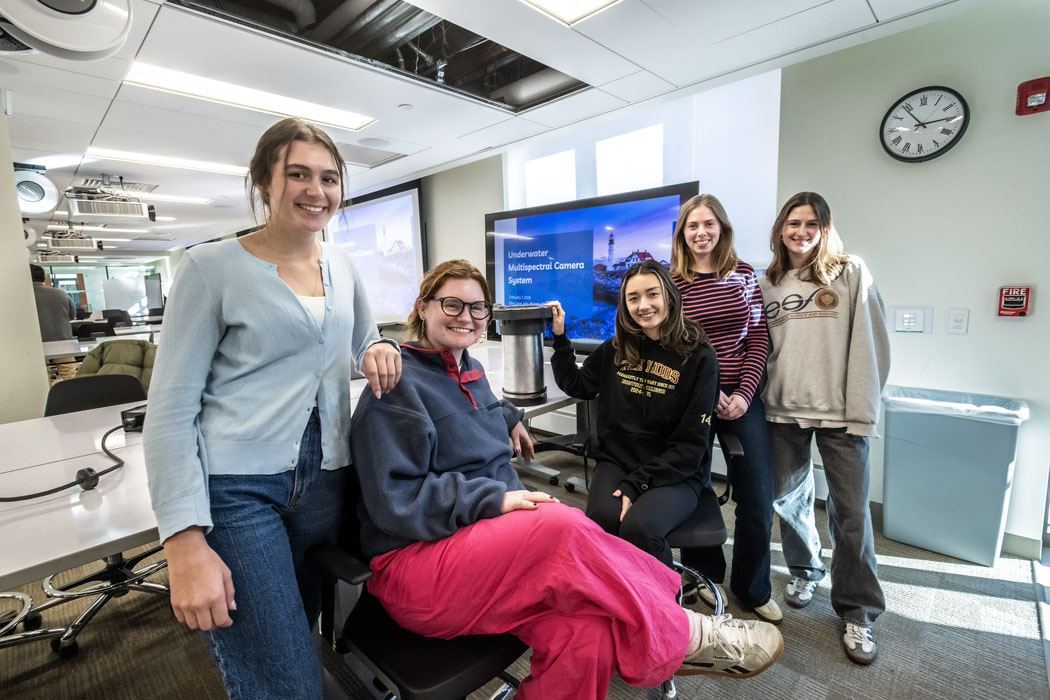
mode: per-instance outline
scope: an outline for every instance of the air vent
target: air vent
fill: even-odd
[[[62,250],[93,251],[97,247],[96,242],[93,238],[81,237],[66,237],[64,238],[52,238],[48,239],[49,248],[53,250]]]
[[[40,264],[45,265],[56,263],[70,263],[77,262],[76,256],[68,254],[49,252],[44,251],[37,255],[36,262]]]
[[[131,193],[152,193],[159,185],[153,184],[124,181],[125,182],[115,182],[111,176],[109,182],[96,178],[87,178],[82,180],[77,186],[79,188],[87,188],[96,189],[107,187],[120,191]]]
[[[107,200],[70,199],[69,203],[69,219],[78,222],[103,222],[116,219],[123,221],[150,221],[148,205],[138,202]]]

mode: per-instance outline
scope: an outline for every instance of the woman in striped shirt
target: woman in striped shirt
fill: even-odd
[[[683,300],[683,313],[701,323],[717,353],[720,369],[720,393],[713,427],[716,434],[733,434],[739,438],[745,454],[728,474],[737,506],[730,588],[742,603],[768,622],[779,623],[783,615],[771,596],[770,573],[770,537],[772,521],[772,476],[766,422],[759,387],[769,351],[769,339],[755,269],[737,258],[734,248],[732,227],[721,202],[711,194],[702,194],[689,199],[681,208],[672,245],[671,269]],[[683,551],[684,561],[719,579],[726,566],[720,552]],[[701,590],[701,595],[712,602],[714,597]]]

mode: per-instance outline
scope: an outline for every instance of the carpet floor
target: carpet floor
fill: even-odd
[[[731,697],[737,700],[779,698],[826,700],[958,700],[1050,700],[1038,612],[1032,562],[1007,556],[990,569],[885,539],[876,516],[876,547],[880,577],[887,597],[887,611],[874,626],[880,657],[869,667],[856,666],[845,657],[840,640],[842,629],[828,599],[829,581],[821,582],[812,604],[801,611],[786,607],[781,630],[786,641],[778,664],[759,676],[744,680],[695,676],[678,680],[680,698]],[[15,700],[83,699],[88,700],[219,700],[226,697],[217,673],[199,636],[177,624],[163,598],[134,593],[111,601],[80,636],[80,654],[65,661],[50,651],[48,644],[37,642],[0,650],[0,697]],[[354,700],[376,697],[345,670],[336,654],[324,653],[325,664],[346,696]],[[773,573],[774,598],[779,602],[789,577],[780,549],[778,526],[774,524]],[[659,699],[659,690],[631,688],[615,677],[607,696],[614,700]],[[44,625],[64,624],[88,604],[79,600],[45,612]],[[557,453],[544,453],[543,462],[568,474],[579,474],[578,461]],[[581,506],[585,497],[538,481],[531,482],[573,505]],[[728,613],[751,618],[729,593]],[[495,687],[495,683],[471,695],[469,700],[485,700]],[[510,669],[519,678],[527,673],[527,657]],[[38,583],[19,589],[38,598],[43,597]],[[733,530],[732,506],[722,508],[731,535]],[[826,534],[826,512],[818,508],[818,524]],[[731,562],[732,538],[725,551]],[[69,573],[71,578],[91,567]]]

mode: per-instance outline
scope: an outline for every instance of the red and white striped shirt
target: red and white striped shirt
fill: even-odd
[[[720,368],[720,386],[727,395],[738,394],[750,404],[759,386],[769,351],[769,338],[763,307],[763,302],[754,268],[741,260],[727,279],[717,279],[712,273],[696,273],[691,283],[675,275],[674,281],[682,296],[684,314],[702,325],[716,351]]]

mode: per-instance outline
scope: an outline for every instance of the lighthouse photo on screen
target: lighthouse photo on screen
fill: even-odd
[[[669,193],[660,189],[558,205],[554,211],[522,210],[487,216],[490,256],[489,274],[496,302],[507,305],[543,303],[552,300],[559,300],[566,311],[566,333],[570,339],[596,344],[614,335],[616,306],[621,282],[625,271],[638,262],[652,259],[669,268],[674,228],[683,196],[679,191]],[[694,194],[699,185],[690,182]]]

